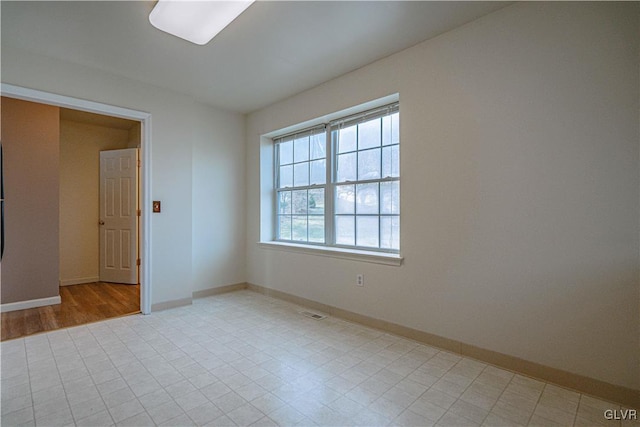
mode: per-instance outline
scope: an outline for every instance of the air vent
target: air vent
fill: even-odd
[[[321,320],[325,318],[326,318],[326,316],[315,313],[314,313],[307,311],[303,311],[299,313],[307,317],[317,320]]]

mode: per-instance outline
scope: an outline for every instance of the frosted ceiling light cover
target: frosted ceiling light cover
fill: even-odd
[[[203,45],[207,43],[252,4],[254,0],[208,1],[174,0],[159,0],[149,16],[150,23],[158,29],[196,44]]]

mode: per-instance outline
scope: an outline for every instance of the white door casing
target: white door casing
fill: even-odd
[[[152,187],[151,176],[152,164],[151,160],[152,146],[152,117],[150,113],[87,100],[13,85],[5,83],[0,83],[0,92],[5,96],[32,102],[36,102],[100,114],[108,115],[140,121],[142,125],[141,130],[141,145],[139,151],[141,157],[139,189],[141,193],[140,206],[141,211],[139,237],[140,241],[139,256],[142,261],[139,267],[140,273],[140,290],[141,310],[143,314],[151,314],[152,271],[150,267],[153,263],[152,239],[151,232],[151,197]]]
[[[100,238],[100,281],[131,284],[137,284],[137,197],[138,185],[137,180],[138,150],[134,148],[128,149],[100,151],[100,216],[99,220]]]

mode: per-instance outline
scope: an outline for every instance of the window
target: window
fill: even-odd
[[[327,157],[325,127],[321,127],[279,139],[276,144],[277,205],[278,231],[277,236],[279,240],[318,243],[325,243],[325,201],[327,174]]]
[[[400,211],[399,120],[399,105],[396,103],[333,121],[326,125],[319,126],[275,139],[276,240],[290,242],[392,252],[399,252]]]

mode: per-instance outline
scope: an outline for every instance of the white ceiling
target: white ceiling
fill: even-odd
[[[198,46],[159,31],[149,24],[148,15],[156,2],[122,1],[42,1],[3,1],[1,5],[1,46],[10,46],[88,66],[190,95],[201,101],[231,111],[250,112],[305,90],[435,36],[505,6],[504,2],[342,1],[257,1],[206,46]]]

